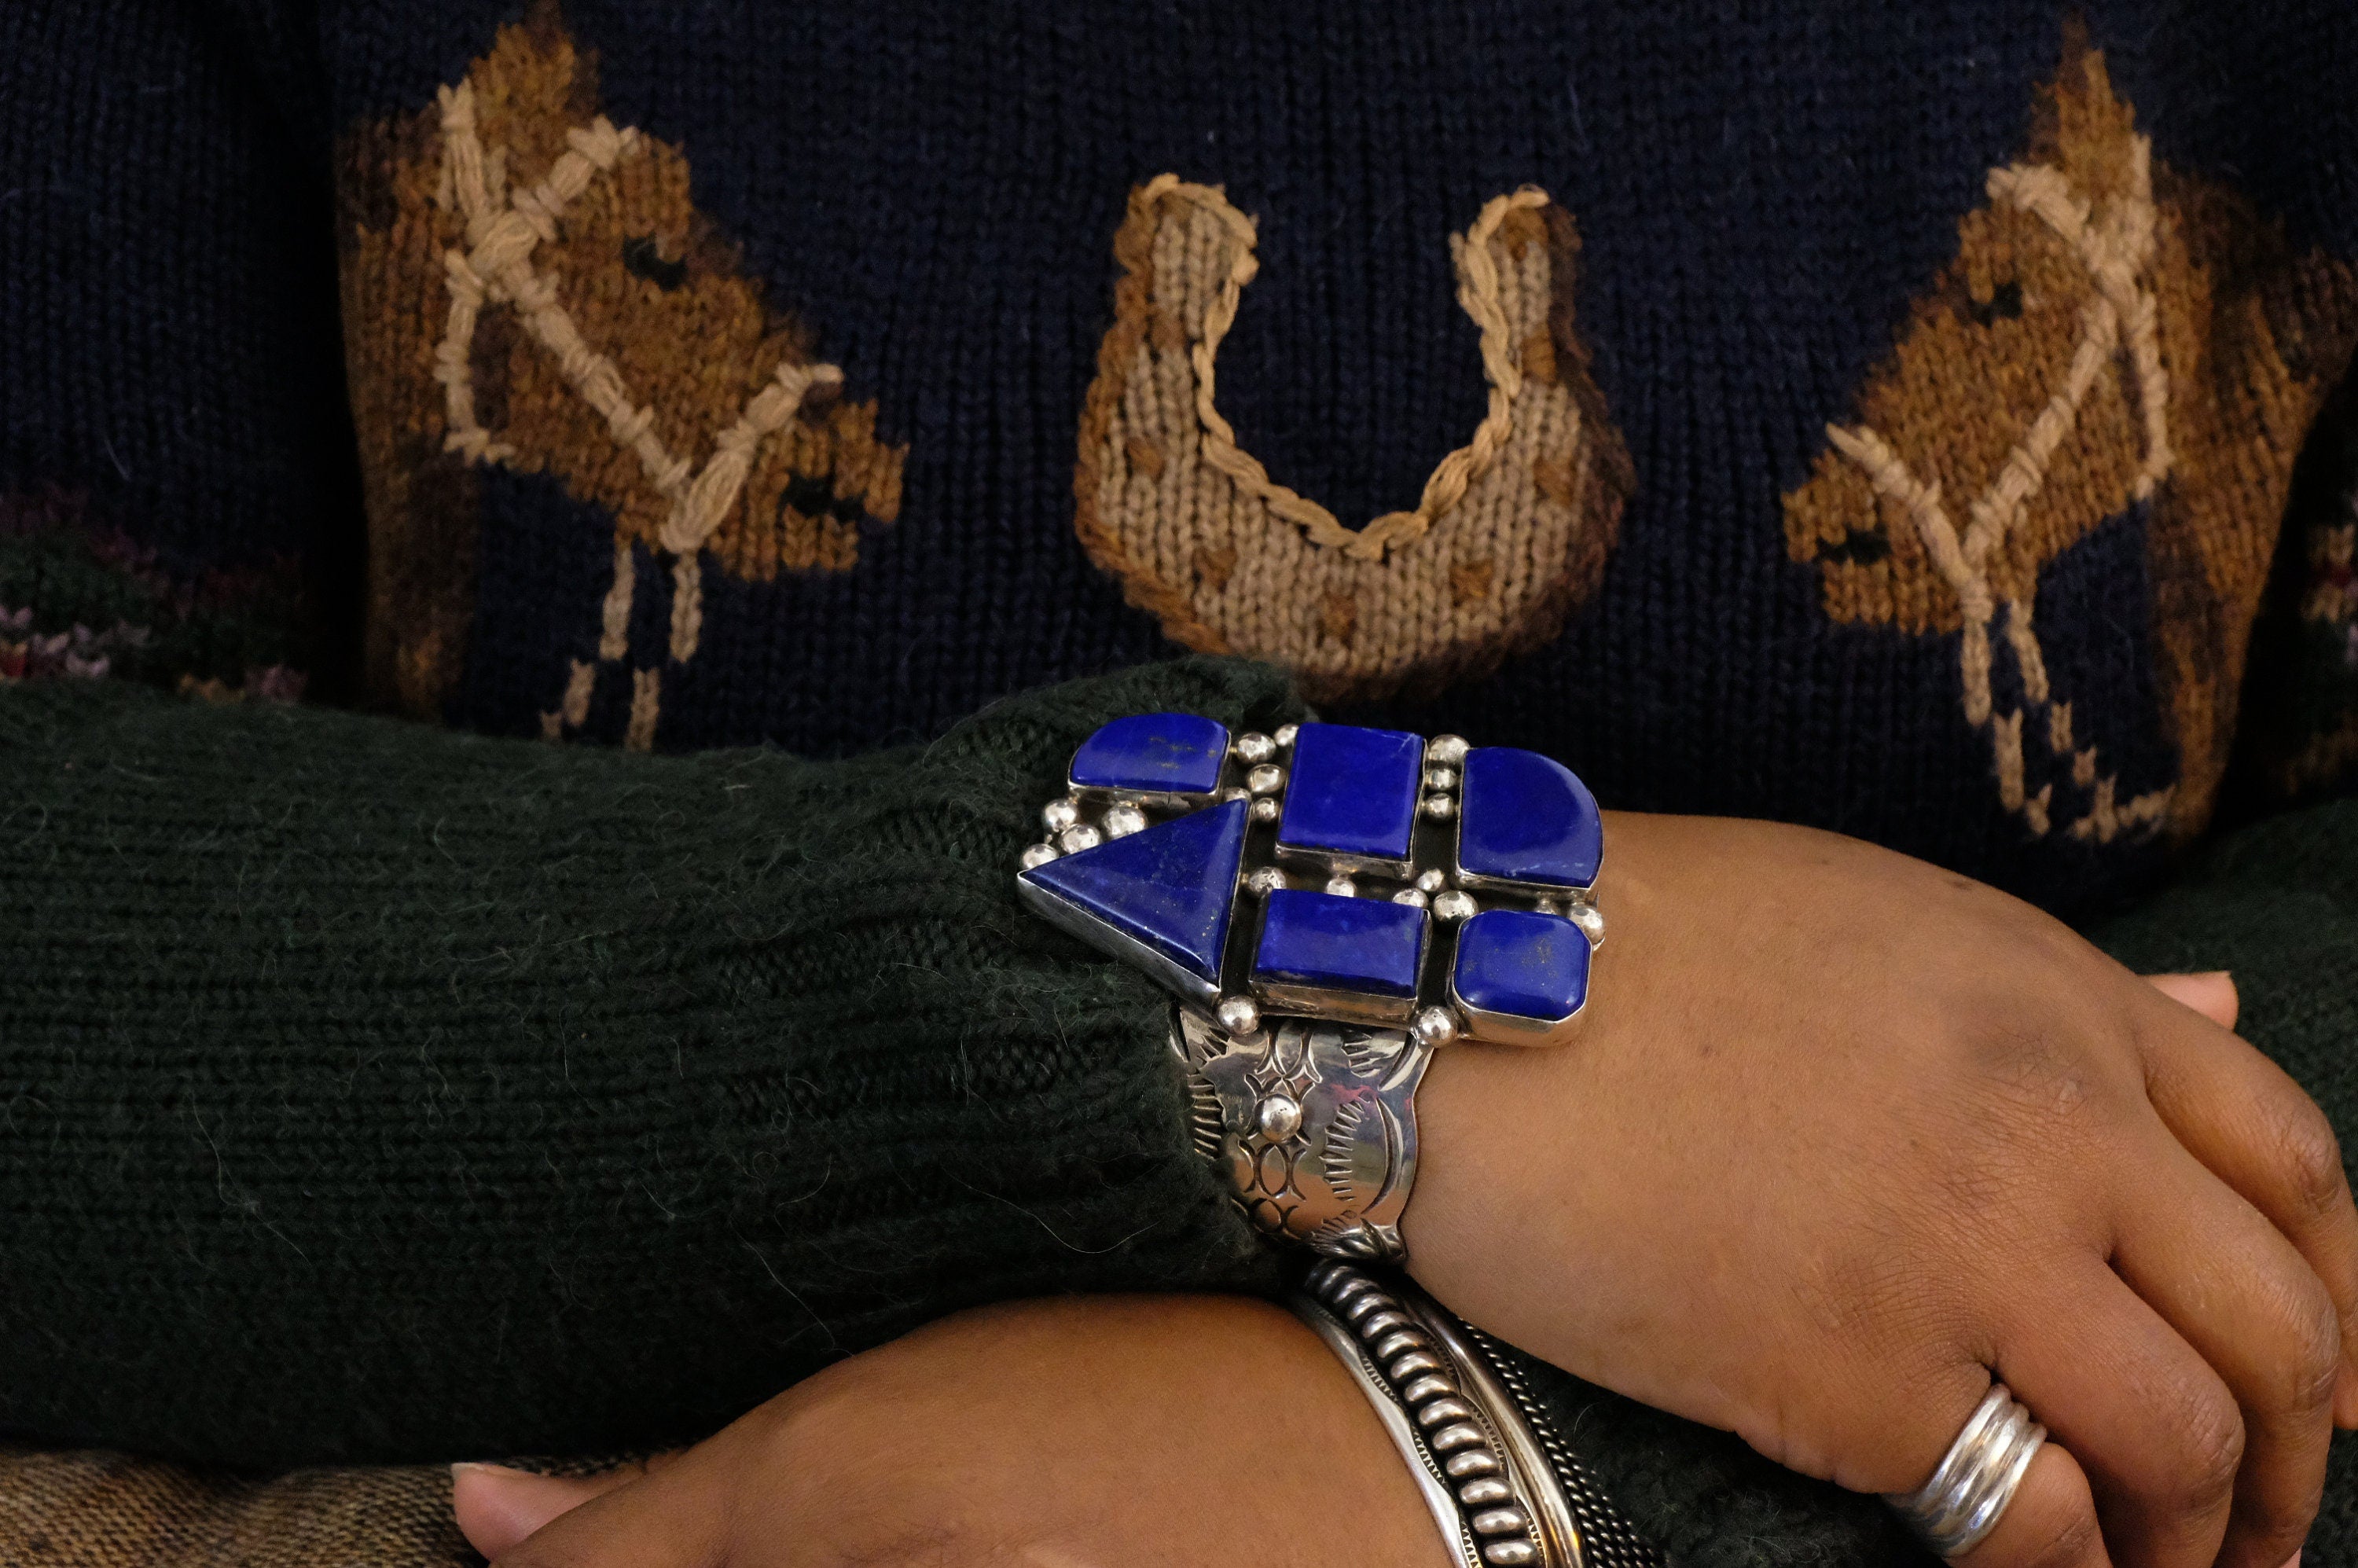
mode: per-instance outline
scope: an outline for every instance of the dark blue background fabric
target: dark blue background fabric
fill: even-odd
[[[857,570],[748,585],[708,572],[706,649],[666,691],[662,745],[681,748],[764,740],[826,755],[934,732],[1011,690],[1163,655],[1171,644],[1085,557],[1072,528],[1076,420],[1111,311],[1112,240],[1130,189],[1165,170],[1220,186],[1260,222],[1261,267],[1221,356],[1220,401],[1248,450],[1351,524],[1413,502],[1428,470],[1480,417],[1484,384],[1445,243],[1493,194],[1536,182],[1575,215],[1585,242],[1578,325],[1638,476],[1602,585],[1553,644],[1428,703],[1366,715],[1547,749],[1581,769],[1607,806],[1783,816],[1867,835],[2060,903],[2135,882],[2160,851],[2032,839],[1990,788],[1988,743],[1959,713],[1954,641],[1830,622],[1812,568],[1787,557],[1779,509],[1983,198],[1985,173],[2023,149],[2036,86],[2057,70],[2068,14],[2051,0],[1790,4],[1391,0],[1380,6],[1167,3],[690,5],[569,0],[563,23],[596,60],[602,110],[683,149],[698,203],[909,452],[900,517],[863,539]],[[303,546],[318,555],[328,602],[352,581],[357,497],[339,440],[325,178],[340,132],[429,104],[518,13],[475,0],[238,0],[167,36],[115,27],[138,97],[94,96],[61,131],[46,78],[72,29],[131,13],[45,0],[1,24],[0,166],[12,169],[0,309],[0,491],[50,481],[88,488],[122,524],[198,557]],[[2358,255],[2358,9],[2340,0],[2209,4],[2109,0],[2080,10],[2160,158],[2230,180],[2305,243]],[[531,733],[563,658],[583,653],[602,560],[594,517],[545,480],[485,473],[478,623],[449,716],[464,725]],[[2056,670],[2109,712],[2104,743],[2125,794],[2168,779],[2174,763],[2156,715],[2141,528],[2093,534],[2050,568],[2040,614]],[[628,695],[611,675],[587,732],[619,737]],[[637,612],[660,626],[671,589],[648,560]],[[77,335],[126,319],[138,352]]]

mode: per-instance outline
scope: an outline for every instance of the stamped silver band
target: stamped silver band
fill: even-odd
[[[1414,1095],[1435,1048],[1411,1032],[1298,1018],[1261,1018],[1249,1033],[1231,1033],[1187,1007],[1174,1007],[1172,1044],[1186,1069],[1195,1148],[1227,1176],[1241,1206],[1262,1230],[1340,1258],[1398,1262],[1407,1256],[1398,1226],[1413,1187],[1418,1152]]]

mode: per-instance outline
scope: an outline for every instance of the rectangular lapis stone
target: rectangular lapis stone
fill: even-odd
[[[1426,911],[1384,900],[1352,898],[1301,890],[1278,890],[1270,894],[1254,965],[1255,981],[1406,999],[1414,996],[1426,933]]]
[[[1293,751],[1278,839],[1279,849],[1396,861],[1408,860],[1420,793],[1423,742],[1418,736],[1405,732],[1305,722],[1299,727]]]
[[[1586,997],[1592,945],[1578,925],[1562,916],[1499,908],[1476,914],[1460,929],[1452,983],[1458,1000],[1472,1008],[1542,1023],[1559,1022],[1579,1011]]]
[[[1458,831],[1457,867],[1469,879],[1586,889],[1595,881],[1601,860],[1602,838],[1600,814],[1592,794],[1571,770],[1543,754],[1510,748],[1476,748],[1464,762]]]
[[[1228,743],[1228,731],[1219,721],[1195,715],[1165,712],[1132,715],[1112,720],[1093,732],[1075,753],[1068,778],[1074,788],[1134,792],[1142,795],[1205,795],[1217,786]]]

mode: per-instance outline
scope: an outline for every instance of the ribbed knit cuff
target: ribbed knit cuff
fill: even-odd
[[[1170,707],[1264,728],[1299,715],[1281,676],[1253,665],[1191,659],[1007,699],[930,745],[827,764],[752,750],[664,759],[472,738],[324,710],[196,706],[99,685],[25,686],[0,694],[0,1431],[251,1465],[610,1449],[693,1440],[820,1365],[963,1305],[1061,1290],[1268,1286],[1271,1259],[1190,1148],[1160,993],[1017,909],[1011,873],[1078,741],[1113,714]]]

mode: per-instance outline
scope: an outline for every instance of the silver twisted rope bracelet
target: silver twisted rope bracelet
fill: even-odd
[[[1444,1540],[1460,1568],[1660,1568],[1661,1558],[1640,1541],[1561,1443],[1545,1413],[1494,1346],[1406,1281],[1379,1277],[1336,1259],[1314,1264],[1290,1303],[1349,1369],[1412,1471]]]
[[[1170,1042],[1185,1072],[1194,1141],[1258,1227],[1336,1260],[1400,1264],[1407,1258],[1401,1228],[1419,1163],[1414,1097],[1434,1053],[1457,1042],[1552,1046],[1568,1042],[1588,999],[1592,957],[1605,932],[1594,893],[1604,851],[1601,815],[1586,785],[1554,760],[1517,748],[1473,747],[1460,738],[1309,722],[1234,736],[1217,719],[1153,712],[1113,719],[1075,752],[1064,794],[1042,809],[1044,838],[1021,851],[1017,895],[1046,921],[1146,972],[1178,999]],[[2000,1385],[1983,1401],[1921,1488],[1885,1498],[1936,1553],[1961,1556],[1997,1526],[2046,1434]],[[1580,1563],[1534,1526],[1526,1538],[1503,1534],[1469,1563]],[[1476,1335],[1433,1306],[1419,1319],[1436,1359]],[[1499,1379],[1462,1359],[1453,1400],[1467,1406]],[[1509,1426],[1496,1419],[1446,1429],[1487,1432],[1507,1486]],[[1373,1280],[1334,1263],[1313,1281],[1355,1281],[1353,1302],[1372,1301]],[[1517,1493],[1518,1518],[1548,1519],[1546,1496]],[[1399,1284],[1384,1313],[1418,1314],[1412,1288]],[[1481,1517],[1505,1520],[1503,1501]]]

